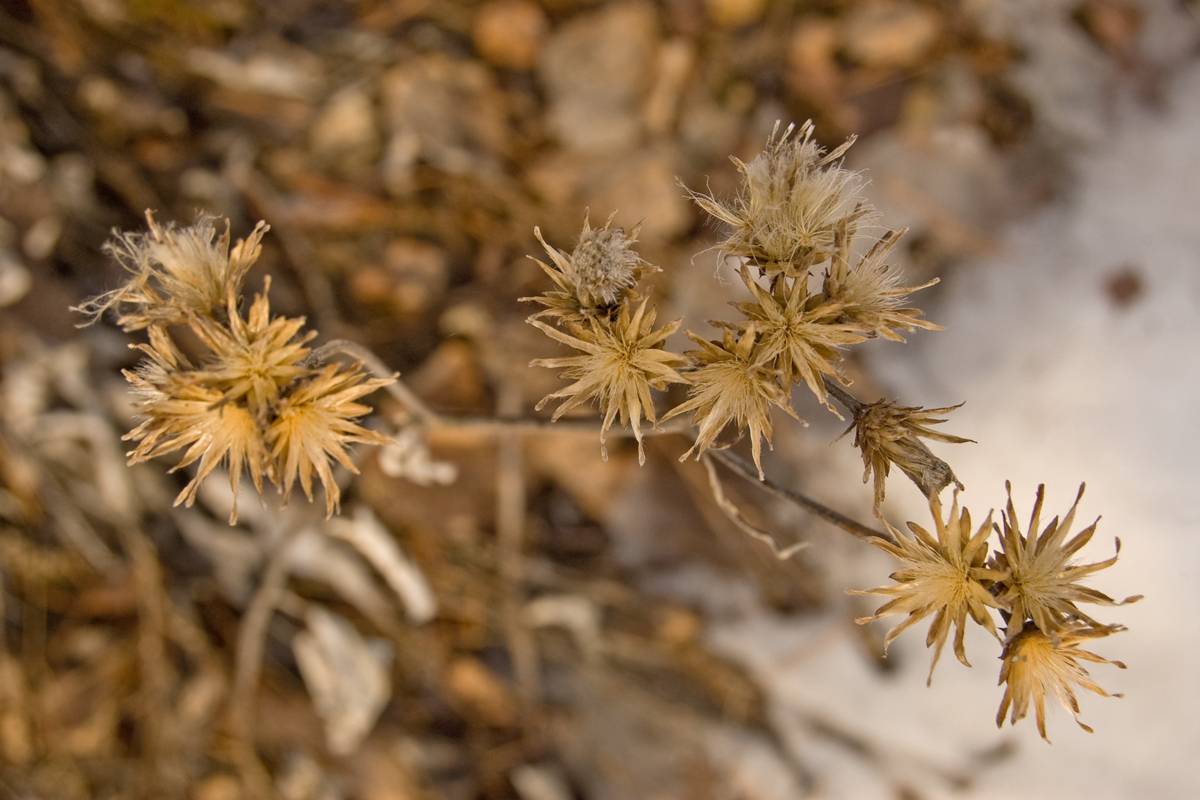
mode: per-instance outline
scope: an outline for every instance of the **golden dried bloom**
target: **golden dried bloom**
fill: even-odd
[[[583,326],[573,328],[574,336],[536,320],[531,322],[552,338],[585,353],[578,356],[533,360],[530,365],[565,369],[560,377],[576,380],[573,384],[542,399],[537,406],[539,410],[551,399],[564,398],[551,419],[557,420],[568,410],[593,397],[598,398],[604,414],[601,432],[601,452],[605,460],[604,435],[618,416],[623,427],[631,423],[638,446],[639,463],[644,463],[645,458],[640,423],[643,415],[653,424],[657,422],[650,389],[664,390],[668,384],[687,382],[675,369],[687,362],[682,356],[661,349],[662,342],[678,329],[683,320],[677,320],[654,331],[655,310],[646,311],[647,297],[630,317],[628,305],[623,304],[615,321],[596,317]]]
[[[688,336],[704,349],[685,354],[694,357],[701,367],[687,377],[692,386],[688,400],[665,415],[664,420],[688,411],[695,410],[693,422],[699,429],[695,444],[681,457],[681,461],[694,454],[699,458],[712,443],[727,423],[735,420],[740,430],[749,430],[754,461],[762,479],[761,454],[761,441],[765,438],[770,446],[772,430],[769,405],[777,405],[794,418],[799,419],[789,405],[775,373],[759,365],[755,355],[756,333],[752,326],[737,341],[729,330],[724,331],[723,343],[711,342],[689,331]]]
[[[777,372],[783,382],[784,394],[790,397],[791,383],[803,380],[820,402],[826,402],[823,375],[839,376],[832,363],[842,359],[836,348],[866,340],[857,326],[838,322],[839,308],[818,296],[808,297],[805,287],[806,279],[800,278],[790,281],[778,277],[774,282],[774,291],[768,291],[755,280],[747,267],[743,265],[740,275],[756,301],[733,304],[749,319],[735,326],[742,331],[752,326],[758,333],[756,356],[759,364]]]
[[[1000,607],[987,588],[1007,575],[984,565],[992,526],[991,514],[972,537],[970,513],[965,507],[959,514],[956,495],[947,520],[943,523],[941,503],[936,495],[930,498],[930,507],[936,527],[936,539],[915,523],[907,523],[915,538],[910,538],[887,526],[897,542],[872,538],[871,543],[901,560],[903,568],[890,576],[898,584],[864,591],[848,590],[850,594],[876,595],[894,598],[879,608],[873,616],[856,620],[860,625],[899,613],[908,615],[885,636],[885,647],[908,627],[933,614],[925,645],[935,647],[928,680],[929,684],[952,625],[956,628],[953,649],[959,661],[968,667],[964,645],[965,624],[968,616],[999,639],[999,634],[987,609]]]
[[[886,233],[854,267],[848,267],[849,235],[840,232],[838,250],[826,275],[823,288],[825,296],[831,301],[839,304],[846,318],[860,325],[865,332],[898,342],[905,341],[896,330],[914,331],[917,327],[928,330],[945,330],[942,326],[920,319],[924,312],[915,308],[899,308],[909,294],[939,283],[937,278],[919,286],[900,287],[902,274],[886,262],[886,258],[907,229]]]
[[[127,331],[139,330],[153,324],[184,324],[190,315],[210,316],[224,308],[229,292],[240,296],[243,278],[261,252],[260,240],[269,227],[261,221],[246,240],[239,240],[231,251],[229,222],[225,220],[225,232],[217,239],[214,217],[203,215],[191,226],[177,229],[172,223],[162,227],[154,220],[152,212],[146,211],[149,233],[122,232],[104,247],[131,276],[127,283],[76,308],[95,319],[112,307],[123,312],[117,321]]]
[[[874,515],[879,518],[885,494],[885,480],[893,463],[899,466],[927,497],[937,496],[950,483],[963,488],[947,463],[936,457],[918,437],[951,443],[965,443],[973,440],[934,431],[928,426],[945,422],[935,416],[949,413],[960,406],[929,409],[896,406],[883,400],[861,406],[846,434],[855,429],[854,446],[860,448],[864,464],[863,483],[874,477]]]
[[[316,472],[325,490],[327,515],[331,516],[340,506],[340,491],[334,479],[330,463],[331,458],[354,473],[358,473],[344,446],[349,443],[387,444],[391,441],[385,436],[361,427],[353,420],[370,412],[371,408],[353,401],[389,383],[392,379],[369,379],[359,364],[346,371],[333,364],[318,374],[304,381],[281,400],[278,413],[266,432],[266,438],[272,447],[270,456],[278,465],[279,478],[285,495],[289,495],[298,477],[307,498],[312,501],[312,473]]]
[[[1010,631],[1019,631],[1024,620],[1030,620],[1045,633],[1053,634],[1079,619],[1095,627],[1103,627],[1080,610],[1075,603],[1081,602],[1113,606],[1137,601],[1140,595],[1127,598],[1119,603],[1099,591],[1079,585],[1078,581],[1116,563],[1121,541],[1116,539],[1116,554],[1108,560],[1086,565],[1071,565],[1070,560],[1093,536],[1099,519],[1070,540],[1065,542],[1085,487],[1081,484],[1076,500],[1062,521],[1057,517],[1050,521],[1039,537],[1037,533],[1044,497],[1044,485],[1039,485],[1027,535],[1021,533],[1011,495],[1011,484],[1006,482],[1008,497],[1007,509],[1003,516],[1002,551],[995,554],[992,563],[995,569],[1008,572],[1011,576],[1004,581],[998,599],[1011,613]]]
[[[268,296],[270,281],[268,277],[263,294],[256,296],[246,320],[242,319],[237,307],[236,297],[231,293],[227,299],[228,327],[208,317],[194,317],[189,320],[191,328],[212,352],[212,361],[205,365],[200,378],[207,385],[221,390],[226,403],[245,398],[252,413],[259,419],[265,418],[277,401],[281,393],[294,381],[312,372],[299,364],[311,352],[303,345],[316,336],[315,330],[299,335],[305,323],[304,318],[271,317]]]
[[[1028,621],[1004,648],[999,682],[1006,685],[996,721],[998,727],[1002,727],[1006,713],[1011,706],[1011,724],[1026,716],[1030,702],[1034,703],[1038,732],[1048,742],[1045,724],[1045,697],[1052,692],[1073,715],[1078,725],[1089,733],[1093,730],[1078,719],[1079,708],[1072,684],[1077,685],[1103,697],[1120,697],[1120,694],[1109,694],[1094,682],[1080,661],[1113,665],[1125,670],[1123,663],[1106,659],[1080,648],[1080,644],[1124,629],[1120,626],[1073,626],[1050,635]]]
[[[706,212],[730,226],[729,236],[717,247],[735,257],[747,258],[767,275],[782,272],[792,278],[804,276],[810,268],[831,256],[839,223],[852,231],[873,213],[869,208],[854,201],[860,184],[857,174],[841,167],[841,158],[856,139],[852,137],[829,153],[812,140],[813,124],[809,120],[797,130],[792,124],[779,136],[777,122],[764,150],[747,165],[736,158],[732,159],[744,176],[740,193],[726,204],[713,197],[692,192],[692,199]]]
[[[521,299],[539,303],[546,308],[530,317],[557,316],[569,321],[581,321],[602,312],[606,314],[616,305],[632,298],[635,286],[643,277],[659,270],[644,261],[632,247],[640,228],[640,222],[627,234],[623,228],[610,228],[615,211],[601,228],[592,228],[586,216],[578,244],[569,256],[546,243],[538,227],[534,229],[535,235],[551,258],[553,266],[534,258],[559,288],[539,296]]]
[[[160,339],[157,347],[143,345],[141,349],[151,354],[151,361],[145,363],[135,372],[126,371],[125,375],[141,399],[136,405],[142,423],[122,439],[140,442],[128,455],[130,465],[187,447],[184,457],[171,471],[183,468],[199,460],[197,473],[176,498],[175,504],[192,505],[200,485],[218,465],[227,462],[234,502],[230,518],[231,525],[237,521],[236,498],[243,470],[248,471],[261,495],[263,472],[270,474],[271,464],[266,451],[263,429],[245,407],[225,402],[220,390],[189,380],[190,374],[171,371],[170,365],[178,363],[179,355],[164,350]]]

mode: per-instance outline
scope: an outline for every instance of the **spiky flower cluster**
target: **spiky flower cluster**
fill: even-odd
[[[521,299],[542,304],[544,309],[530,316],[529,321],[553,339],[574,348],[583,355],[535,360],[530,365],[564,369],[560,376],[576,382],[540,400],[538,410],[553,398],[563,400],[553,415],[554,420],[584,402],[595,398],[602,409],[601,454],[607,460],[604,436],[618,416],[622,426],[631,426],[638,445],[639,463],[645,460],[641,422],[644,417],[653,425],[658,422],[650,389],[662,391],[670,384],[686,381],[676,369],[687,363],[684,358],[661,348],[666,338],[680,328],[680,319],[655,330],[656,310],[647,310],[648,297],[640,299],[635,290],[639,280],[658,269],[646,263],[632,248],[640,226],[627,233],[621,228],[611,228],[612,215],[601,229],[592,229],[586,217],[579,242],[570,256],[546,243],[538,229],[534,232],[554,264],[536,261],[551,278],[557,288],[538,296]],[[555,325],[541,321],[548,317]]]
[[[953,470],[921,440],[960,444],[972,440],[934,430],[956,406],[926,409],[880,401],[864,404],[848,393],[839,365],[845,348],[875,337],[903,343],[902,332],[942,329],[905,304],[908,295],[937,281],[908,287],[888,260],[905,230],[891,231],[862,246],[862,231],[877,214],[858,198],[860,178],[841,164],[853,138],[828,153],[815,141],[811,122],[771,132],[766,149],[748,164],[733,159],[744,178],[739,192],[727,202],[691,191],[692,200],[729,230],[717,248],[736,262],[751,300],[731,303],[740,318],[711,323],[723,332],[719,341],[686,331],[699,348],[676,357],[661,347],[681,321],[656,331],[644,299],[631,314],[637,282],[651,269],[629,248],[637,234],[585,225],[578,245],[570,256],[542,242],[554,265],[541,264],[556,286],[533,300],[544,307],[529,320],[552,338],[584,355],[533,361],[535,365],[561,368],[574,383],[542,400],[564,399],[553,418],[593,397],[604,411],[601,439],[616,417],[631,423],[642,454],[641,415],[655,419],[650,391],[675,383],[688,383],[689,396],[662,418],[689,413],[697,433],[681,459],[703,457],[730,423],[749,433],[753,461],[762,480],[761,445],[772,440],[772,405],[799,420],[791,405],[792,384],[803,384],[832,411],[831,398],[853,415],[854,442],[864,461],[864,482],[874,478],[874,513],[889,533],[870,541],[902,562],[892,585],[856,593],[890,598],[864,623],[899,614],[904,618],[886,635],[885,646],[906,628],[932,617],[925,644],[933,649],[929,681],[952,630],[954,655],[967,666],[964,639],[969,621],[981,626],[1003,644],[1001,682],[1007,684],[998,723],[1011,708],[1014,723],[1034,704],[1040,733],[1045,737],[1044,698],[1049,692],[1078,714],[1074,686],[1107,696],[1089,677],[1081,662],[1117,664],[1080,648],[1080,644],[1123,629],[1099,623],[1081,612],[1076,603],[1117,604],[1109,597],[1078,582],[1117,560],[1074,566],[1069,560],[1093,535],[1095,524],[1066,541],[1079,499],[1062,521],[1055,519],[1037,536],[1043,493],[1040,487],[1027,535],[1022,535],[1010,495],[1000,528],[990,516],[974,531],[968,509],[959,507],[957,490],[963,489]],[[935,522],[932,532],[910,521],[911,536],[892,528],[882,517],[885,482],[894,465],[926,496]],[[947,518],[939,496],[950,483],[958,487]],[[993,531],[1000,535],[999,549],[989,555]]]
[[[146,329],[149,342],[133,345],[146,356],[137,369],[124,373],[138,395],[137,410],[142,422],[124,438],[139,443],[128,455],[131,464],[185,450],[173,471],[198,463],[194,476],[175,500],[191,506],[201,483],[220,465],[226,465],[235,498],[230,523],[237,520],[236,496],[243,473],[248,474],[261,495],[264,477],[287,495],[298,481],[311,502],[314,472],[324,487],[328,515],[339,507],[340,493],[331,469],[331,459],[356,472],[345,447],[350,442],[382,444],[390,440],[354,421],[371,410],[355,401],[390,381],[371,377],[359,366],[312,368],[305,363],[315,331],[304,332],[304,318],[271,317],[268,296],[270,278],[244,314],[241,305],[244,276],[259,256],[266,225],[260,222],[249,237],[230,248],[229,224],[218,239],[213,218],[205,216],[186,228],[158,224],[147,211],[148,233],[118,233],[106,249],[131,275],[125,284],[77,308],[95,319],[110,308],[118,312],[118,323],[128,332]],[[189,330],[202,352],[188,359],[171,331]]]
[[[942,507],[935,494],[930,503],[937,534],[936,538],[911,521],[912,539],[889,527],[894,541],[879,539],[872,542],[898,559],[904,567],[891,575],[895,585],[851,593],[892,597],[871,616],[856,620],[862,624],[893,615],[907,615],[885,638],[885,648],[902,630],[934,614],[925,644],[935,646],[929,678],[930,682],[951,624],[956,628],[954,651],[960,662],[969,667],[963,645],[964,627],[968,617],[1003,642],[1000,682],[1007,685],[996,722],[1000,726],[1011,706],[1013,723],[1025,716],[1031,701],[1034,705],[1039,733],[1046,739],[1044,696],[1052,693],[1073,713],[1082,729],[1092,730],[1077,719],[1079,709],[1072,686],[1077,685],[1103,696],[1111,696],[1092,681],[1079,661],[1124,665],[1079,648],[1080,643],[1124,630],[1122,626],[1101,624],[1078,609],[1079,602],[1111,606],[1137,601],[1138,595],[1119,602],[1096,590],[1082,585],[1078,581],[1115,563],[1118,556],[1094,564],[1072,565],[1071,558],[1094,536],[1096,522],[1067,540],[1084,487],[1065,517],[1052,519],[1038,536],[1045,487],[1039,486],[1027,534],[1021,532],[1009,487],[1009,500],[1000,525],[993,525],[991,515],[972,536],[969,511],[958,511],[957,494],[947,520],[942,520]],[[998,534],[1000,549],[987,555],[992,532]],[[1005,635],[999,633],[991,610],[998,612]]]
[[[855,138],[827,153],[814,139],[811,120],[799,128],[773,129],[765,150],[748,164],[732,159],[744,176],[741,190],[730,202],[691,192],[699,207],[730,228],[718,249],[741,262],[740,276],[753,301],[734,303],[742,319],[714,322],[715,326],[739,332],[738,346],[745,369],[735,377],[727,365],[735,359],[715,355],[726,343],[713,341],[692,354],[700,367],[689,375],[694,399],[680,408],[710,409],[694,420],[703,432],[718,431],[732,420],[752,434],[755,463],[761,473],[759,436],[770,442],[769,407],[772,403],[788,410],[793,383],[803,383],[821,403],[828,405],[826,381],[844,383],[838,368],[842,348],[877,336],[902,341],[896,330],[939,329],[915,309],[899,308],[905,296],[920,287],[901,287],[899,273],[885,261],[904,231],[886,233],[861,260],[852,261],[852,245],[866,223],[877,217],[873,209],[858,199],[859,175],[844,168],[841,160]],[[717,406],[696,401],[703,395],[720,393],[738,383],[737,399]],[[700,457],[715,436],[704,433],[689,453]],[[811,287],[810,274],[827,264],[824,283]]]

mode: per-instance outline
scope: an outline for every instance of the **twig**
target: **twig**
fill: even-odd
[[[261,671],[265,637],[272,614],[284,595],[286,578],[288,574],[288,555],[305,527],[298,524],[287,531],[270,556],[259,586],[243,616],[238,633],[233,690],[230,697],[230,726],[234,738],[235,762],[248,791],[255,797],[270,798],[272,793],[269,775],[256,754],[253,739],[255,723],[255,706],[254,693]]]
[[[864,404],[851,395],[835,380],[827,376],[823,376],[824,385],[829,395],[831,395],[856,418],[864,407]]]
[[[452,429],[468,429],[475,432],[496,434],[511,433],[568,433],[597,435],[597,424],[591,421],[554,421],[542,418],[500,416],[494,417],[444,415],[433,410],[399,379],[398,374],[390,369],[368,348],[346,339],[334,339],[313,350],[303,362],[304,366],[313,367],[325,363],[331,356],[342,354],[362,363],[375,377],[394,380],[384,387],[412,416],[417,423],[427,428]],[[677,424],[667,423],[649,434],[683,433],[691,425],[681,418]],[[608,431],[605,436],[634,436],[632,429],[617,429]]]
[[[787,560],[798,551],[808,546],[809,542],[797,542],[782,549],[771,534],[750,523],[734,503],[726,497],[713,460],[714,451],[710,451],[700,459],[706,469],[710,488],[719,508],[744,532],[753,538],[767,544],[776,558],[781,561]]]
[[[498,451],[496,513],[498,553],[498,570],[503,582],[502,619],[520,693],[526,710],[533,708],[540,696],[538,657],[536,642],[521,613],[524,603],[525,560],[523,550],[526,522],[526,504],[522,439],[512,431],[500,435],[497,443]],[[520,405],[520,395],[511,382],[503,382],[500,387],[499,405],[502,413]]]
[[[875,530],[859,523],[798,492],[779,485],[769,478],[759,479],[757,470],[748,463],[727,451],[712,451],[712,457],[719,461],[739,475],[752,483],[759,485],[772,494],[793,503],[862,540],[881,539],[895,544],[895,538],[891,534]]]

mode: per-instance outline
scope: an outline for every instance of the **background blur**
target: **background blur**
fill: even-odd
[[[0,600],[6,628],[0,659],[0,795],[27,798],[576,799],[1054,797],[1185,797],[1200,791],[1200,695],[1194,687],[1200,640],[1188,610],[1200,548],[1194,507],[1197,370],[1192,344],[1200,339],[1200,26],[1196,4],[1177,0],[813,0],[664,0],[660,2],[319,0],[3,0],[0,5]],[[749,162],[776,123],[811,119],[827,146],[860,136],[848,156],[888,229],[910,226],[900,256],[910,283],[944,279],[915,300],[946,331],[869,344],[845,363],[857,397],[933,407],[968,401],[945,428],[979,444],[935,447],[969,488],[961,497],[979,519],[1003,503],[1006,478],[1023,516],[1044,481],[1050,514],[1064,513],[1084,480],[1083,521],[1105,516],[1085,559],[1102,560],[1120,535],[1122,560],[1093,583],[1113,596],[1146,593],[1142,603],[1100,617],[1131,628],[1094,649],[1130,668],[1095,667],[1092,677],[1124,700],[1080,696],[1087,735],[1056,708],[1045,745],[1030,720],[996,732],[995,643],[967,638],[972,671],[945,658],[930,690],[922,633],[904,635],[882,660],[883,626],[853,625],[875,605],[842,590],[880,586],[893,568],[879,553],[730,477],[727,492],[784,540],[813,544],[783,564],[724,519],[679,436],[651,439],[646,466],[619,440],[602,462],[595,433],[504,438],[460,432],[361,458],[362,475],[347,483],[342,518],[327,523],[315,507],[243,500],[240,526],[226,526],[228,498],[212,485],[192,510],[170,507],[186,478],[159,462],[126,468],[120,436],[135,425],[122,370],[137,362],[128,336],[106,323],[79,331],[70,308],[121,279],[101,248],[113,229],[141,229],[146,208],[185,225],[201,210],[229,219],[236,240],[263,218],[271,225],[250,289],[271,274],[274,310],[370,347],[432,406],[449,413],[524,414],[562,383],[528,360],[560,354],[516,299],[545,289],[532,227],[570,251],[585,215],[641,227],[641,255],[664,270],[653,278],[661,315],[705,335],[733,295],[733,272],[709,249],[719,238],[678,184],[728,195],[738,184],[730,154]],[[870,519],[870,491],[840,421],[797,393],[805,430],[780,417],[766,471],[861,521]],[[918,492],[894,476],[884,512],[894,524],[928,516]],[[380,394],[376,424],[386,432],[399,410]]]

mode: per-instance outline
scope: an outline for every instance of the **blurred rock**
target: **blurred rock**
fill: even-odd
[[[704,5],[708,16],[716,25],[724,27],[739,27],[751,24],[761,19],[766,6],[766,0],[704,0]]]
[[[876,67],[904,67],[912,65],[925,54],[937,39],[941,23],[941,16],[935,9],[906,2],[892,2],[888,0],[878,0],[852,6],[843,30],[843,47],[848,57],[865,66]]]
[[[371,165],[379,155],[381,144],[373,99],[364,87],[356,85],[339,90],[323,106],[309,131],[310,146],[317,161],[333,164],[343,173],[353,173]]]
[[[412,169],[422,160],[449,173],[484,179],[500,173],[499,159],[507,149],[507,116],[503,98],[490,71],[479,62],[459,60],[440,54],[434,54],[390,69],[382,78],[381,88],[385,121],[389,136],[382,166],[384,182],[393,193],[405,194],[411,191]]]
[[[660,244],[686,231],[692,224],[692,213],[676,178],[677,170],[674,152],[664,147],[649,147],[644,149],[603,158],[560,153],[530,167],[527,173],[528,182],[550,205],[563,209],[575,208],[580,220],[585,209],[589,209],[594,220],[601,221],[614,211],[618,211],[618,223],[629,227],[642,221],[640,240],[648,245]]]
[[[613,5],[592,13],[579,15],[554,32],[544,47],[538,73],[549,100],[548,125],[557,139],[570,149],[590,152],[628,148],[636,143],[642,134],[641,105],[651,84],[658,41],[657,22],[654,7],[638,2]]]
[[[839,37],[839,28],[833,20],[822,18],[805,18],[798,22],[789,39],[787,57],[787,80],[799,91],[818,101],[832,101],[840,85],[840,75],[836,60]]]
[[[495,0],[481,6],[474,20],[472,32],[473,43],[482,57],[498,67],[520,70],[529,70],[536,66],[540,53],[542,42],[548,30],[548,23],[545,14],[538,5],[530,0]]]
[[[428,310],[442,298],[448,285],[448,261],[445,252],[433,244],[419,240],[406,238],[392,241],[385,250],[382,264],[365,266],[354,270],[350,279],[350,291],[358,302],[373,305],[385,304],[398,316],[414,316]]]

